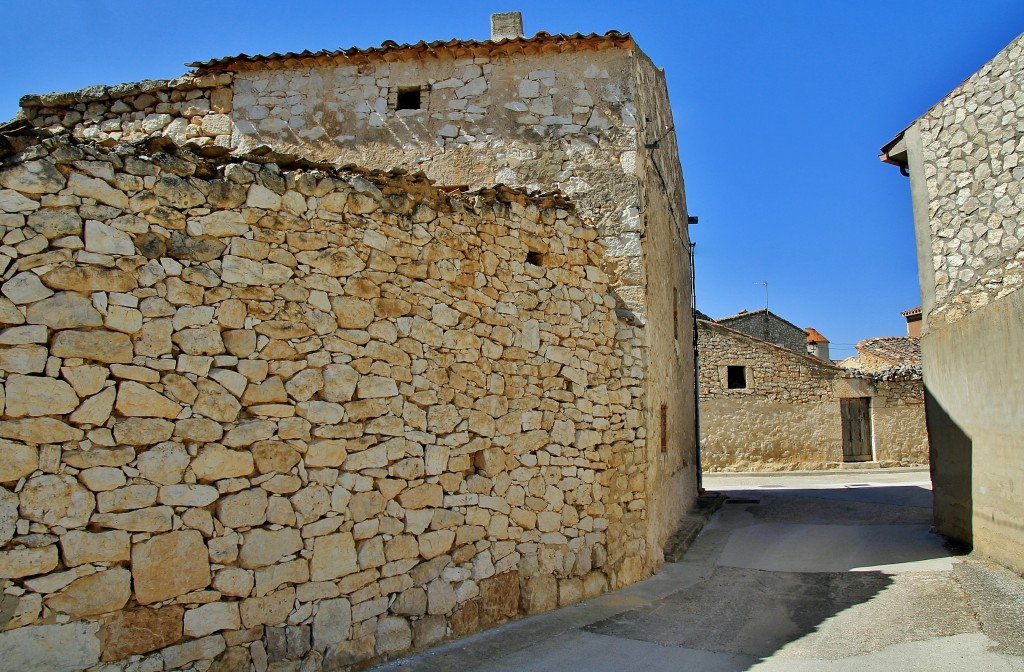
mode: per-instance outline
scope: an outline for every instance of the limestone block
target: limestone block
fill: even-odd
[[[239,613],[239,607],[237,602],[214,602],[186,611],[184,615],[183,628],[183,634],[190,637],[202,637],[223,630],[238,630],[241,626],[241,621]]]
[[[143,316],[141,312],[133,308],[116,305],[109,305],[104,320],[104,326],[110,329],[128,334],[133,334],[141,330],[143,323]]]
[[[181,412],[181,408],[178,404],[152,389],[135,381],[122,381],[119,386],[115,407],[122,415],[132,417],[152,417],[173,419]]]
[[[213,481],[228,478],[234,478],[247,476],[253,472],[255,467],[252,455],[247,452],[229,450],[218,444],[212,444],[202,447],[192,463],[192,470],[198,480]]]
[[[0,172],[0,185],[23,193],[42,194],[55,193],[63,189],[66,183],[66,179],[51,161],[41,160],[36,160],[13,165]]]
[[[110,416],[115,400],[117,391],[115,387],[109,387],[103,391],[83,401],[75,411],[69,416],[69,420],[75,424],[84,425],[102,426]]]
[[[51,354],[57,357],[68,358],[78,358],[108,363],[131,363],[133,352],[131,340],[126,334],[102,330],[82,331],[68,330],[58,332],[54,338],[51,349]]]
[[[215,487],[197,484],[176,484],[160,487],[157,500],[161,504],[170,506],[205,507],[217,501],[220,495]]]
[[[0,291],[13,303],[19,305],[33,303],[47,298],[53,295],[52,291],[43,284],[35,273],[25,271],[14,276],[0,287]]]
[[[239,329],[223,331],[221,335],[224,345],[228,353],[240,358],[245,358],[252,354],[256,349],[256,334],[253,330]]]
[[[54,570],[58,565],[57,547],[53,545],[37,548],[17,548],[12,550],[0,552],[0,578],[7,579],[13,579],[48,573]]]
[[[436,484],[427,483],[401,492],[398,496],[398,501],[404,509],[420,509],[430,507],[441,507],[443,503],[443,490],[441,486]]]
[[[296,553],[303,548],[302,538],[298,530],[293,528],[285,528],[278,530],[267,530],[260,528],[256,528],[243,533],[244,542],[239,553],[239,563],[244,568],[253,569],[273,564],[288,555]]]
[[[119,530],[107,532],[91,532],[72,530],[60,536],[60,544],[65,565],[71,567],[98,562],[127,562],[130,558],[130,536],[127,532]]]
[[[31,324],[42,324],[54,329],[71,329],[81,327],[96,327],[102,325],[102,317],[86,296],[73,292],[59,292],[48,298],[29,305],[26,317],[26,321]]]
[[[6,414],[11,417],[54,415],[70,414],[78,405],[78,398],[71,386],[65,382],[50,378],[13,374],[8,377],[6,384]]]
[[[252,592],[254,585],[254,574],[252,571],[234,567],[225,567],[217,572],[213,581],[213,588],[225,595],[237,597],[248,597]]]
[[[92,522],[97,526],[136,532],[148,532],[152,533],[169,531],[172,527],[173,509],[165,506],[160,506],[133,510],[122,513],[109,513],[95,514],[92,518]]]
[[[143,605],[165,600],[208,586],[212,580],[207,551],[201,534],[193,529],[159,535],[132,547],[132,573],[138,602]]]
[[[0,483],[10,483],[30,475],[38,466],[38,447],[15,442],[0,440]]]
[[[263,440],[252,445],[252,453],[257,470],[262,474],[271,473],[286,473],[300,461],[301,455],[293,448],[283,441]],[[307,457],[306,466],[319,466],[308,461],[309,450],[307,450]]]
[[[87,198],[92,198],[100,202],[122,210],[127,210],[129,206],[129,198],[122,192],[115,189],[100,178],[89,178],[77,173],[73,173],[68,177],[67,188],[75,195]]]
[[[79,480],[90,490],[94,492],[114,490],[123,486],[126,484],[126,477],[124,472],[120,469],[112,467],[94,467],[83,470],[79,474]]]
[[[223,423],[233,422],[241,409],[241,405],[235,397],[223,387],[214,381],[202,378],[198,383],[199,394],[193,406],[193,411],[198,414]],[[254,386],[250,385],[247,391]]]
[[[250,598],[242,601],[240,607],[240,614],[243,627],[250,628],[261,625],[277,626],[285,622],[294,605],[295,591],[294,587],[287,587],[266,596]]]
[[[407,650],[412,644],[412,630],[407,620],[398,616],[389,616],[378,621],[376,632],[376,646],[375,650],[378,655],[385,655]]]
[[[340,467],[345,460],[347,453],[345,440],[339,439],[325,439],[311,443],[308,448],[304,460],[307,467]]]
[[[114,425],[113,434],[117,443],[134,446],[142,446],[156,444],[171,438],[174,428],[174,423],[164,419],[134,417],[117,420]]]
[[[0,633],[0,659],[7,670],[45,670],[49,672],[78,672],[96,665],[100,658],[100,641],[96,636],[100,624],[90,621],[78,621],[66,624],[32,625]]]
[[[279,587],[287,583],[294,584],[304,584],[310,580],[308,565],[306,559],[298,559],[288,562],[278,563],[255,571],[255,596],[260,597],[265,596]]]
[[[371,303],[355,298],[334,296],[331,301],[333,311],[337,320],[338,326],[344,329],[364,329],[373,321],[375,314]]]
[[[0,370],[12,373],[27,374],[44,372],[48,353],[46,347],[34,345],[25,345],[0,350]]]
[[[342,643],[350,638],[352,616],[350,601],[344,597],[335,599],[323,600],[319,603],[318,611],[313,621],[312,635],[313,639],[313,647],[318,650],[323,651],[332,646]]]
[[[221,277],[225,283],[255,286],[264,286],[279,285],[287,281],[293,274],[292,270],[281,264],[270,262],[260,262],[235,256],[228,255],[223,258]]]
[[[219,441],[223,435],[223,428],[221,424],[212,420],[205,418],[194,417],[176,421],[174,429],[174,436],[179,437],[183,440],[198,443],[207,443]]]
[[[117,611],[123,608],[131,596],[131,573],[124,568],[116,567],[75,580],[64,590],[46,599],[46,606],[56,611],[78,617],[91,616]]]
[[[178,605],[170,605],[158,609],[140,608],[118,612],[105,619],[98,634],[98,641],[102,642],[102,660],[106,662],[121,660],[132,655],[143,654],[169,646],[179,641],[182,636],[184,608]]]
[[[310,566],[310,577],[312,581],[323,581],[339,578],[358,571],[356,551],[352,534],[347,532],[318,537],[314,542],[313,556]]]
[[[187,328],[176,332],[172,337],[172,342],[178,345],[182,352],[191,355],[216,355],[226,352],[219,328],[215,325],[208,325],[204,327]]]
[[[337,403],[313,400],[315,401],[304,401],[296,404],[296,410],[299,416],[305,418],[311,423],[315,425],[321,424],[332,425],[340,424],[345,418],[345,411],[344,407]]]
[[[425,533],[419,537],[419,545],[420,555],[427,560],[445,554],[451,548],[455,538],[456,533],[452,530],[439,530]]]
[[[155,503],[158,491],[156,486],[149,484],[134,484],[100,493],[97,497],[97,504],[100,512],[104,513],[139,509],[151,506]]]
[[[135,255],[135,246],[130,236],[126,233],[98,221],[88,220],[85,224],[85,249],[90,252],[115,255]]]
[[[83,527],[88,521],[95,507],[95,497],[72,477],[64,474],[44,474],[29,479],[20,494],[20,514],[24,518],[50,526],[61,526],[67,528]]]
[[[268,494],[261,488],[252,488],[236,493],[224,496],[217,504],[217,517],[225,526],[233,529],[256,526],[265,522],[268,503]]]
[[[140,454],[136,465],[141,477],[158,484],[165,485],[171,485],[179,483],[191,459],[185,447],[175,443],[163,443]]]
[[[14,190],[6,189],[0,189],[0,212],[9,213],[30,212],[36,210],[40,207],[38,202],[22,195]]]
[[[326,367],[323,372],[324,384],[321,397],[326,401],[337,402],[351,401],[360,377],[354,369],[347,365],[341,364],[333,364]]]
[[[96,292],[130,292],[138,287],[138,279],[136,275],[119,269],[88,266],[66,267],[60,266],[42,276],[43,283],[51,289],[66,290],[91,293]]]
[[[226,645],[222,635],[212,635],[207,637],[192,640],[165,648],[161,652],[166,669],[178,669],[194,661],[207,660],[212,660],[225,651]]]

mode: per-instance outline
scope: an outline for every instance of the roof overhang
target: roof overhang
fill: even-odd
[[[907,129],[905,129],[888,143],[881,148],[879,158],[882,162],[898,166],[902,169],[908,168],[909,163],[905,135]]]

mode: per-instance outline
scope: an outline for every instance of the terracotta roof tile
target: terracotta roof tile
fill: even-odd
[[[829,343],[828,339],[818,332],[813,328],[808,327],[804,330],[808,333],[807,340],[808,343]]]
[[[859,352],[866,352],[887,359],[897,366],[920,366],[921,360],[920,338],[915,337],[877,337],[863,340],[856,345]]]
[[[378,56],[383,57],[389,54],[402,51],[429,53],[459,49],[475,51],[504,50],[520,50],[528,48],[558,46],[570,47],[574,46],[625,45],[633,44],[632,36],[628,33],[610,31],[603,34],[551,34],[539,31],[535,36],[497,40],[460,40],[456,39],[401,44],[389,40],[384,42],[378,47],[309,51],[250,55],[243,54],[187,63],[187,66],[204,70],[220,68],[239,63],[251,63],[281,60],[327,57],[357,57]]]

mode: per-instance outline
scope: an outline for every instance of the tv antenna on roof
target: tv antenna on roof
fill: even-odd
[[[768,306],[768,281],[763,281],[759,282],[752,283],[756,285],[763,286],[765,291],[765,309],[767,312]]]

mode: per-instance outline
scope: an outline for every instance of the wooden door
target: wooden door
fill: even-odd
[[[869,461],[873,459],[870,414],[870,398],[851,398],[849,399],[841,399],[844,462]]]

